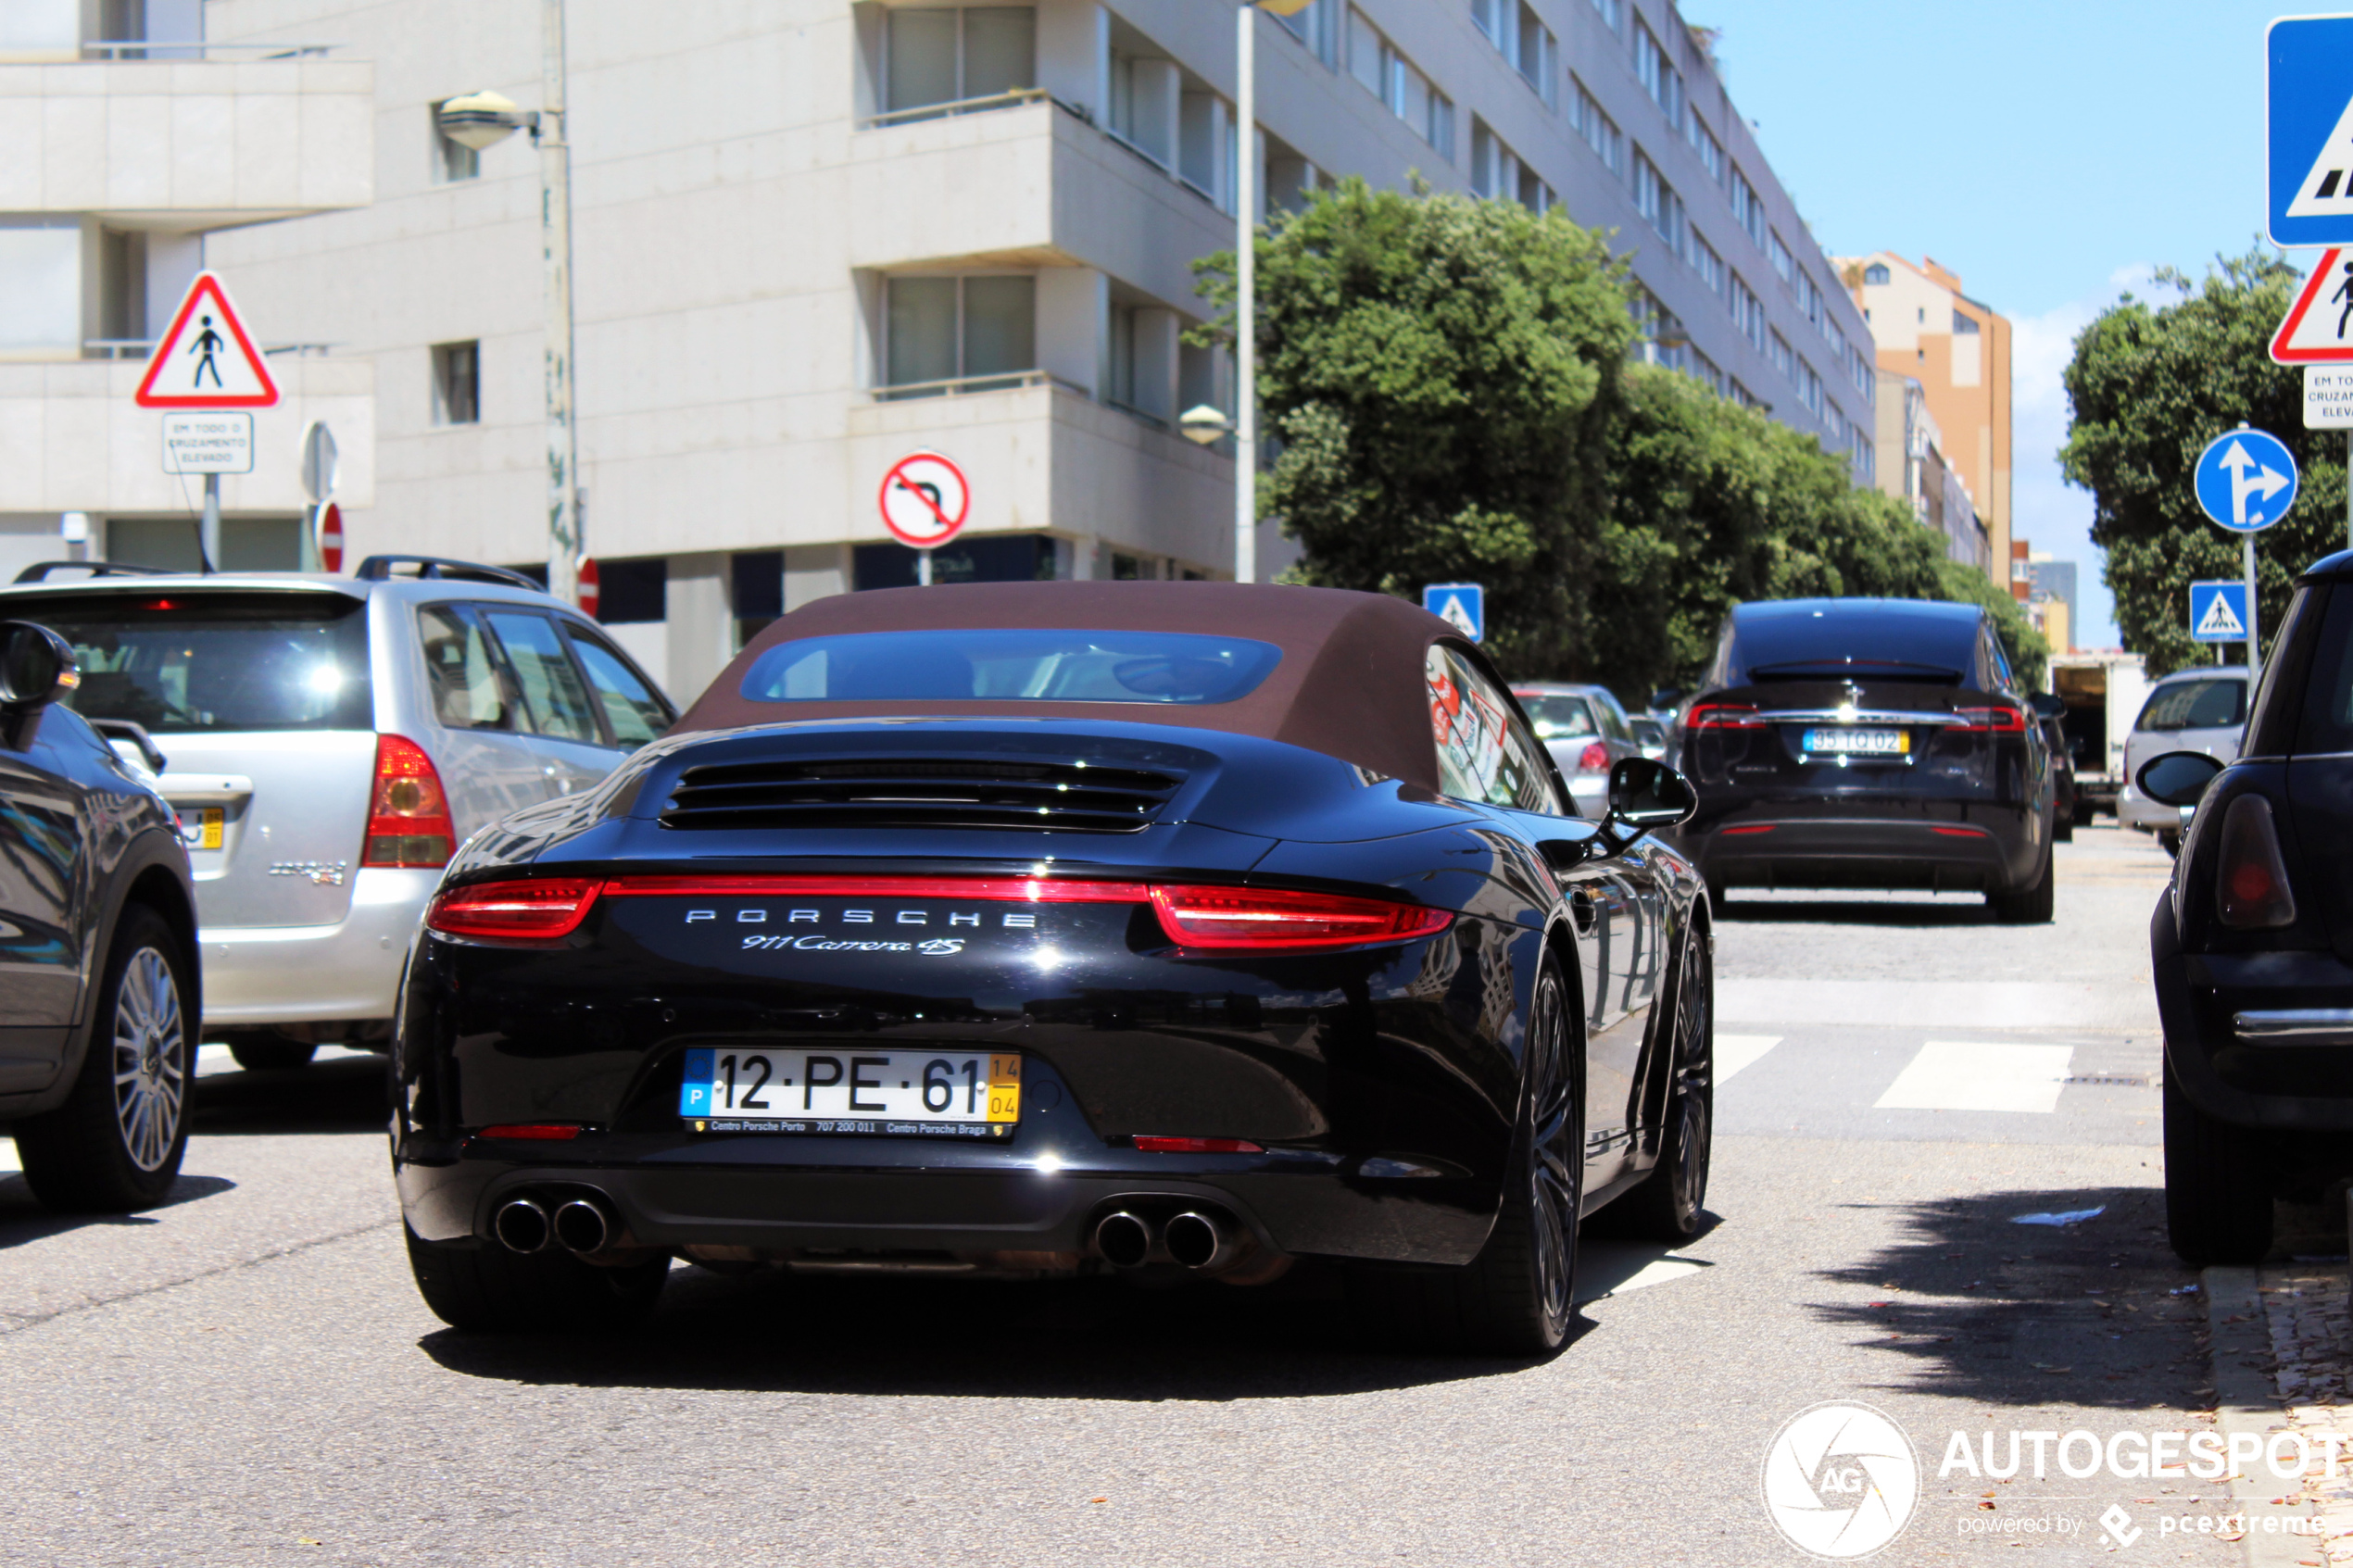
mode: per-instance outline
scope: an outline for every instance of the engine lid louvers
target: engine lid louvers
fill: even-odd
[[[680,774],[659,818],[663,828],[696,830],[892,827],[1013,829],[1094,833],[1134,833],[1151,823],[1185,780],[1178,771],[1094,764],[1076,759],[862,756],[799,758],[690,767]]]

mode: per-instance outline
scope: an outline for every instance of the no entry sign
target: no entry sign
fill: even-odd
[[[946,457],[925,450],[900,459],[886,472],[879,497],[882,519],[893,536],[917,549],[930,549],[951,541],[966,521],[971,495],[963,471]]]

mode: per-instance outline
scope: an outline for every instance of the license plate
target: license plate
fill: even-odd
[[[1896,729],[1860,729],[1842,727],[1806,730],[1803,739],[1804,749],[1810,753],[1826,753],[1844,755],[1897,756],[1909,754],[1909,736],[1907,731]]]
[[[224,808],[197,808],[179,810],[178,815],[181,835],[187,848],[217,851],[222,847],[225,814]]]
[[[984,1050],[713,1048],[687,1050],[678,1113],[697,1132],[760,1132],[1010,1137],[1020,1116],[1021,1055]]]

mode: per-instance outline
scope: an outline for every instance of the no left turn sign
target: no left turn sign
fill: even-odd
[[[884,477],[879,500],[883,521],[894,536],[910,546],[925,550],[948,543],[960,532],[968,513],[970,495],[964,475],[953,462],[937,453],[918,452],[894,463]]]

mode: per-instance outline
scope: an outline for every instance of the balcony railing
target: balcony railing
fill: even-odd
[[[100,359],[144,359],[152,356],[156,345],[153,339],[107,339],[84,340],[82,346],[85,358]],[[293,355],[305,358],[313,354],[325,355],[343,345],[331,343],[285,343],[261,345],[264,356]]]
[[[1083,119],[1090,118],[1076,107],[1060,101],[1044,89],[1026,88],[960,100],[912,107],[872,116],[859,122],[860,128],[875,128],[931,119],[953,117],[1039,102],[1055,102],[1066,111]]]
[[[217,55],[268,59],[321,57],[344,44],[321,43],[182,41],[177,40],[144,40],[136,41],[88,41],[80,45],[84,57],[109,60],[167,59],[179,60],[208,58]]]
[[[872,395],[877,402],[900,401],[1044,386],[1051,386],[1091,401],[1091,393],[1085,387],[1044,370],[1033,370],[889,384],[872,388]]]

